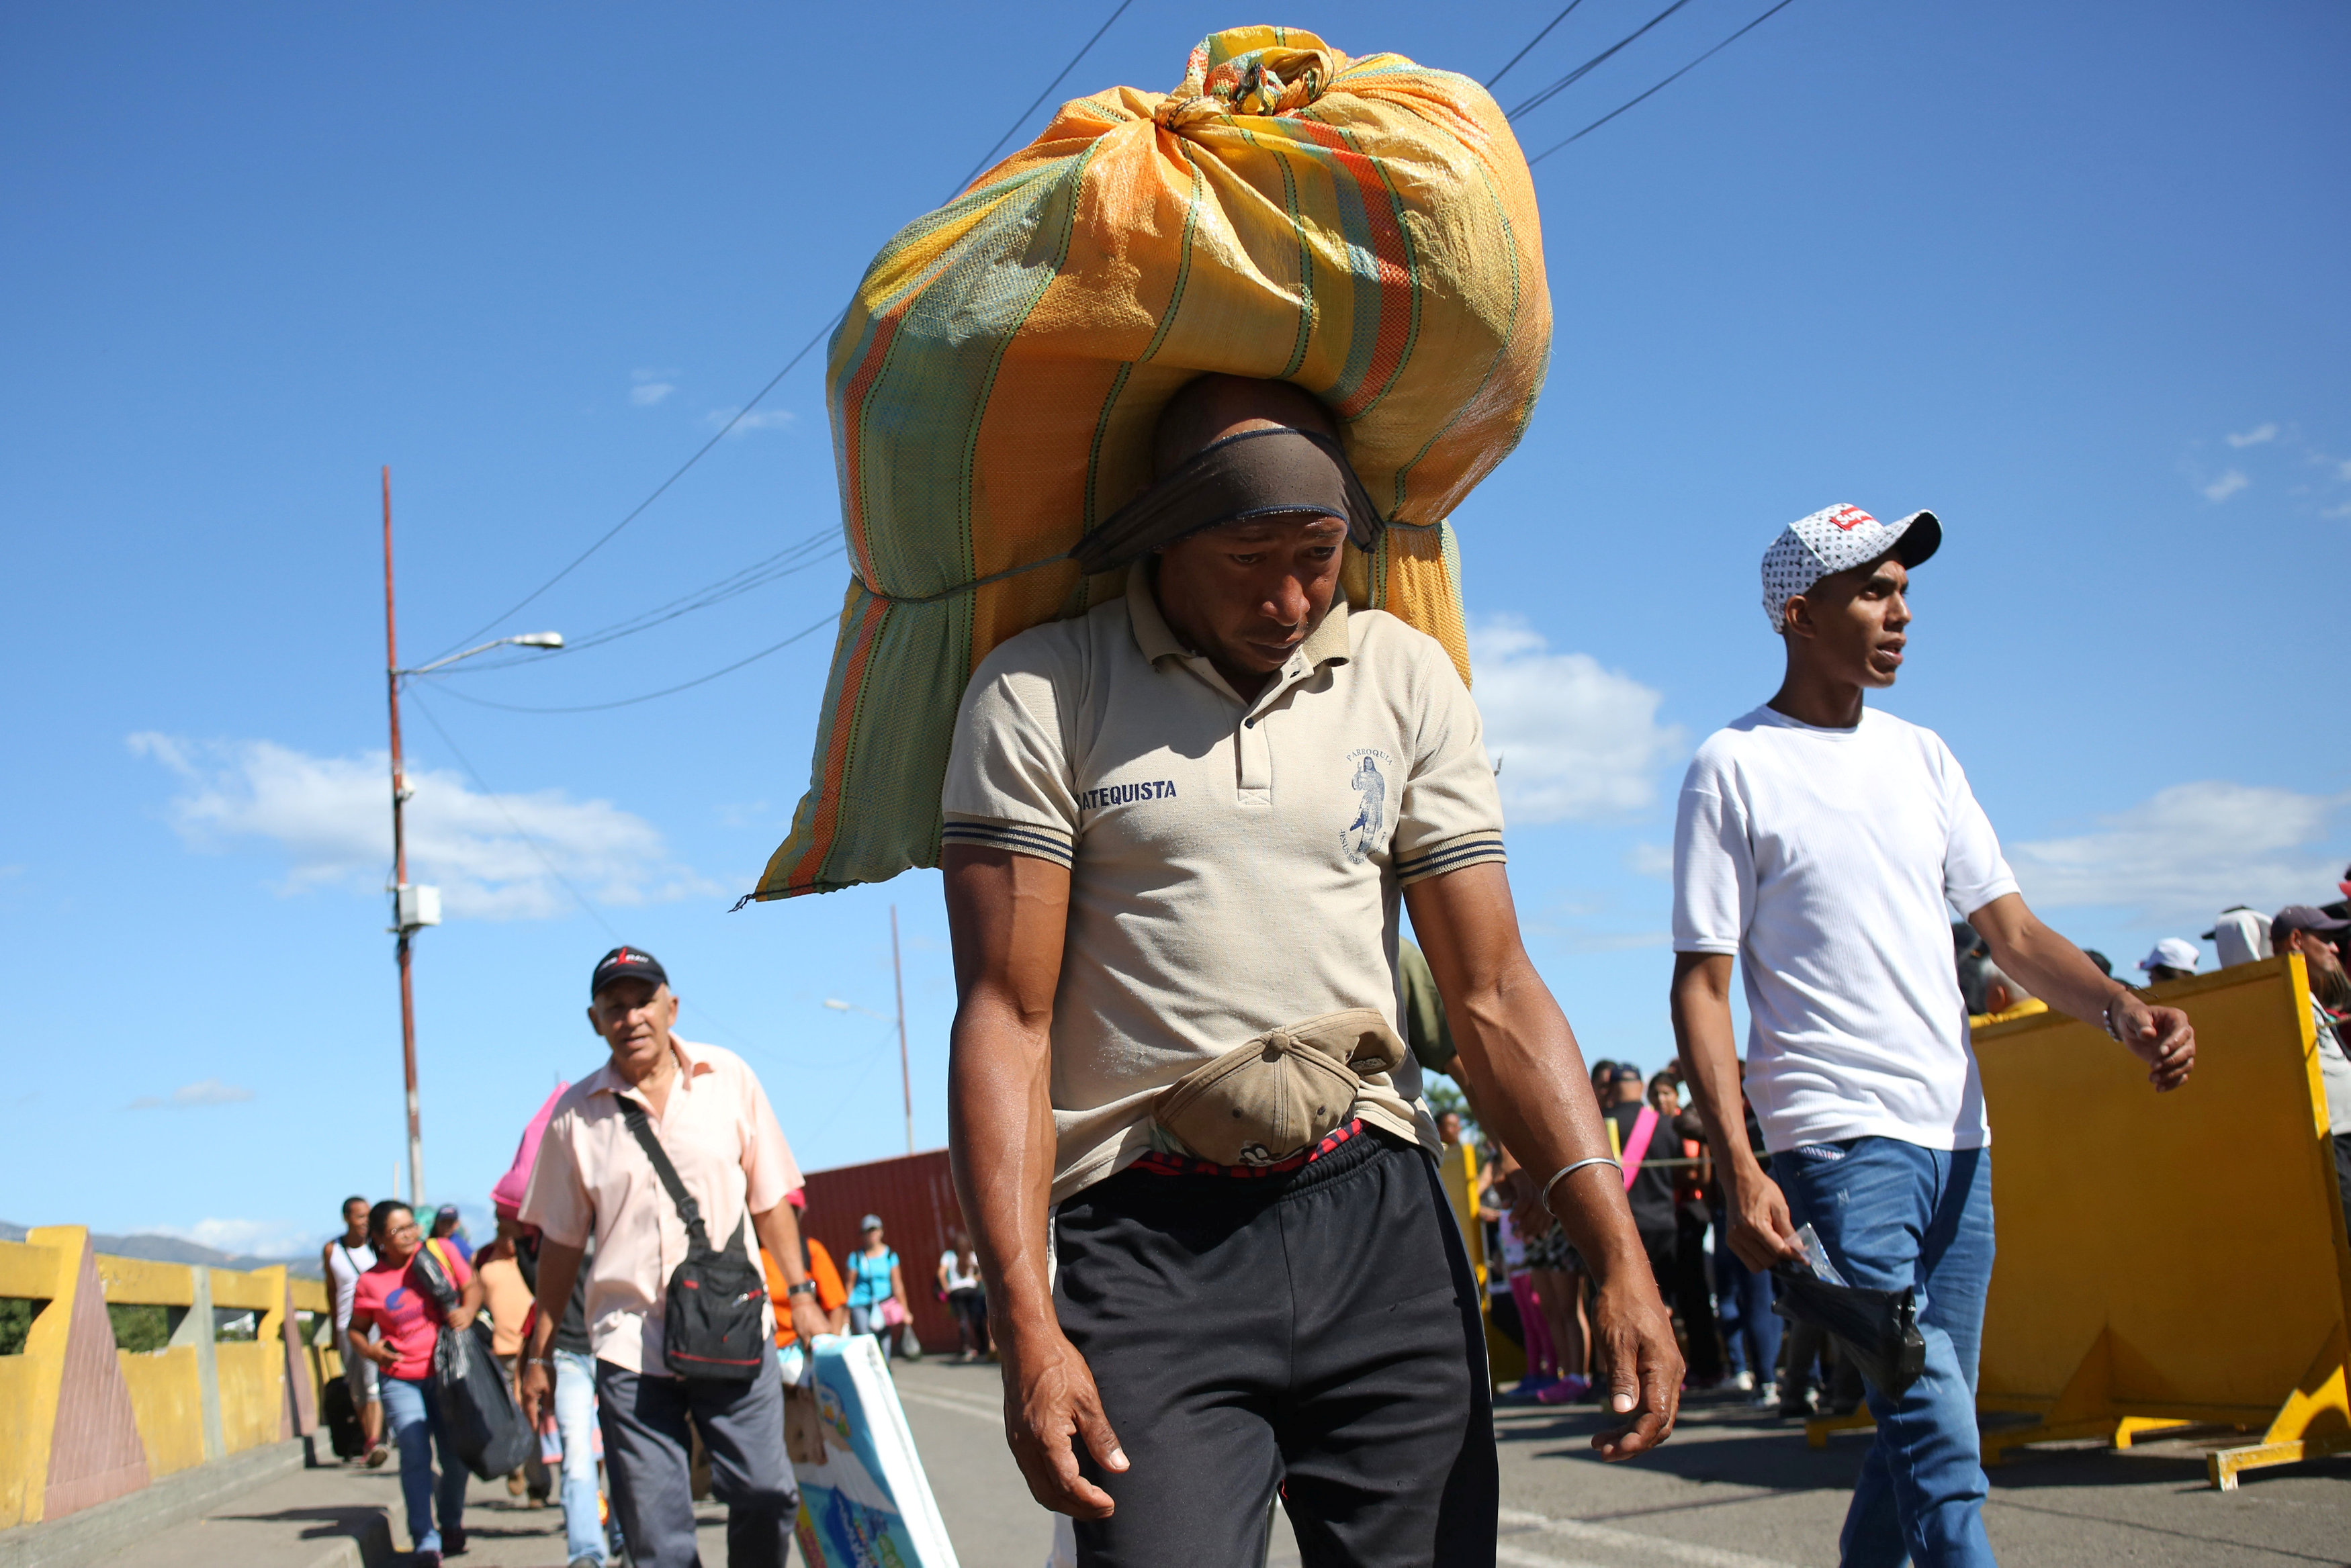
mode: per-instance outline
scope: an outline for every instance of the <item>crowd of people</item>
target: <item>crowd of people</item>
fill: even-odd
[[[1500,1491],[1484,1345],[1487,1311],[1526,1347],[1530,1374],[1506,1397],[1601,1407],[1600,1456],[1629,1459],[1669,1438],[1684,1388],[1725,1386],[1787,1414],[1867,1402],[1877,1425],[1840,1544],[1851,1563],[1989,1564],[1973,1386],[1992,1251],[1989,1131],[1969,1028],[2046,1005],[2098,1026],[2157,1094],[2189,1083],[2195,1032],[2159,987],[2197,967],[2184,942],[2158,943],[2140,992],[2033,916],[1957,760],[1935,733],[1867,706],[1904,664],[1909,576],[1942,540],[1931,512],[1888,524],[1843,505],[1789,524],[1762,557],[1763,607],[1782,649],[1777,693],[1701,744],[1681,791],[1674,853],[1673,1066],[1591,1064],[1525,950],[1510,896],[1496,785],[1474,702],[1437,642],[1336,594],[1343,547],[1377,531],[1323,406],[1290,385],[1210,375],[1179,390],[1157,424],[1153,489],[1116,527],[1126,594],[999,644],[965,693],[944,789],[946,895],[958,971],[947,1101],[961,1232],[925,1282],[953,1306],[963,1355],[1001,1360],[1009,1448],[1037,1500],[1063,1518],[1061,1558],[1085,1564],[1254,1564],[1278,1501],[1311,1563],[1456,1565],[1495,1562]],[[734,1054],[679,1039],[666,971],[627,946],[596,963],[588,1016],[610,1059],[542,1106],[497,1197],[498,1239],[469,1259],[454,1222],[427,1238],[400,1203],[354,1204],[328,1255],[346,1359],[395,1445],[419,1563],[464,1550],[463,1489],[425,1364],[434,1335],[488,1311],[524,1408],[558,1465],[574,1568],[692,1563],[697,1463],[727,1507],[728,1562],[781,1565],[797,1502],[785,1435],[802,1341],[845,1329],[893,1343],[910,1318],[907,1271],[877,1214],[839,1261],[802,1236],[803,1181],[758,1075]],[[1918,1366],[1898,1379],[1830,1351],[1816,1325],[1780,1332],[1774,1274],[1916,1294]],[[2223,915],[2215,943],[2302,955],[2320,1029],[2341,1057],[2346,914],[2302,907]],[[1486,1308],[1435,1163],[1463,1117],[1430,1114],[1426,1072],[1449,1072],[1492,1150],[1479,1211],[1491,1228]],[[2327,1061],[2337,1156],[2351,1187],[2351,1061]],[[617,1536],[590,1528],[598,1441]],[[1736,975],[1751,1021],[1743,1060],[1729,1002]],[[732,1336],[726,1314],[748,1306],[757,1347]],[[1400,901],[1420,945],[1396,942]]]
[[[559,1085],[526,1127],[510,1168],[491,1191],[496,1237],[476,1250],[453,1205],[429,1215],[429,1232],[407,1203],[352,1197],[320,1262],[334,1288],[333,1334],[350,1396],[352,1463],[377,1469],[396,1451],[413,1564],[425,1568],[466,1552],[466,1473],[434,1361],[441,1334],[473,1331],[477,1317],[539,1443],[506,1483],[529,1508],[560,1504],[569,1568],[672,1568],[695,1562],[692,1501],[714,1494],[729,1504],[729,1563],[782,1563],[798,1503],[784,1434],[787,1407],[814,1396],[798,1381],[806,1334],[871,1334],[894,1355],[912,1321],[905,1272],[877,1214],[861,1219],[858,1246],[841,1260],[799,1227],[809,1196],[755,1073],[733,1054],[677,1038],[666,971],[641,948],[610,951],[592,971],[590,1018],[611,1056],[580,1085]],[[745,1376],[716,1381],[681,1365],[677,1347],[664,1344],[664,1291],[681,1261],[706,1249],[712,1219],[733,1221],[724,1252],[757,1262],[765,1302],[756,1364]],[[982,1267],[967,1232],[953,1231],[931,1282],[958,1325],[961,1360],[993,1358]]]
[[[1864,1397],[1859,1369],[1818,1328],[1774,1314],[1769,1272],[1747,1268],[1729,1246],[1721,1188],[1707,1148],[1705,1122],[1687,1102],[1682,1065],[1677,1058],[1651,1077],[1628,1064],[1596,1061],[1590,1075],[1596,1099],[1620,1128],[1619,1153],[1632,1179],[1626,1193],[1663,1295],[1673,1308],[1693,1391],[1730,1388],[1783,1417],[1851,1414]],[[1590,1400],[1582,1327],[1586,1283],[1556,1223],[1530,1202],[1531,1183],[1509,1152],[1488,1142],[1480,1150],[1479,1188],[1493,1322],[1526,1355],[1527,1374],[1500,1399],[1557,1406]],[[2346,1228],[2351,1228],[2351,867],[2346,868],[2342,899],[2328,906],[2289,905],[2264,918],[2240,906],[2223,913],[2231,938],[2220,941],[2220,926],[2203,934],[2220,956],[2210,969],[2192,938],[2163,937],[2137,965],[2151,987],[2289,952],[2304,958]],[[2001,970],[1971,924],[1954,920],[1955,977],[1974,1028],[2046,1012],[2046,1004]],[[1761,1161],[1767,1153],[1751,1103],[1741,1094],[1741,1117],[1750,1149]],[[1657,1118],[1648,1140],[1634,1137],[1643,1105]],[[1442,1131],[1448,1145],[1460,1139],[1458,1116]],[[2104,971],[2104,955],[2084,951]]]
[[[785,1359],[800,1360],[806,1336],[891,1326],[904,1322],[904,1282],[876,1216],[866,1217],[849,1285],[825,1248],[799,1229],[806,1189],[757,1074],[732,1053],[679,1039],[666,971],[641,948],[609,951],[591,972],[590,1018],[610,1057],[579,1084],[559,1086],[526,1128],[511,1168],[492,1191],[497,1235],[476,1251],[452,1206],[429,1216],[430,1234],[406,1202],[348,1200],[342,1233],[321,1254],[334,1293],[333,1330],[359,1430],[354,1462],[376,1468],[396,1450],[413,1563],[426,1568],[467,1552],[465,1505],[468,1471],[434,1360],[443,1333],[471,1333],[481,1317],[539,1450],[507,1479],[511,1492],[534,1503],[560,1502],[569,1568],[681,1568],[696,1562],[693,1500],[706,1491],[728,1504],[728,1562],[782,1568],[799,1501],[783,1436],[787,1399],[810,1397],[788,1382]],[[702,1343],[665,1344],[665,1294],[689,1260],[706,1268],[714,1253],[749,1273],[752,1348],[704,1358]]]

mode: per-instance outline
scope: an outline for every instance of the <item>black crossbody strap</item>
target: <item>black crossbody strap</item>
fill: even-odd
[[[686,1229],[691,1247],[699,1253],[711,1251],[697,1201],[692,1197],[653,1132],[646,1108],[624,1096],[615,1096],[627,1126],[649,1158]]]

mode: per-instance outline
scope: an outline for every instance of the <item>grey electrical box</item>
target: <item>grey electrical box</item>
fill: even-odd
[[[436,926],[442,922],[441,894],[437,887],[428,885],[402,884],[395,888],[395,914],[397,929],[403,933],[424,927]]]

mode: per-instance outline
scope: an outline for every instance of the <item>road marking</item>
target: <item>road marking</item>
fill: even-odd
[[[1002,1408],[954,1396],[927,1391],[919,1391],[901,1386],[898,1391],[901,1400],[908,1400],[998,1423],[1002,1420]]]
[[[1559,1520],[1520,1510],[1506,1508],[1499,1511],[1499,1522],[1506,1526],[1530,1527],[1566,1540],[1632,1552],[1645,1552],[1698,1568],[1793,1568],[1772,1559],[1573,1520]]]
[[[1563,1559],[1506,1543],[1497,1545],[1495,1558],[1498,1564],[1506,1564],[1512,1568],[1599,1568],[1599,1565],[1576,1560]]]

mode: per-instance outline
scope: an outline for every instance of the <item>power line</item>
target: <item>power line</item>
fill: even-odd
[[[1672,4],[1643,25],[1600,53],[1583,63],[1508,111],[1508,117],[1514,121],[1550,100],[1688,4],[1690,0],[1673,0]]]
[[[700,677],[657,691],[607,702],[563,706],[533,706],[511,704],[469,695],[453,689],[443,688],[444,694],[475,705],[516,712],[561,714],[606,711],[642,703],[705,684],[766,658],[836,622],[838,614],[829,613],[811,625],[763,649]]]
[[[1569,4],[1564,7],[1499,69],[1484,84],[1489,90],[1573,10],[1581,4],[1583,0],[1569,0]]]
[[[1776,4],[1738,30],[1652,87],[1529,161],[1530,167],[1593,131],[1656,93],[1790,5],[1794,0],[1779,0]]]
[[[467,634],[455,639],[444,652],[461,648],[504,622],[555,586],[625,529],[736,428],[846,316],[846,306],[815,333],[747,404],[736,412],[712,437],[613,526],[559,571],[519,600]]]
[[[721,429],[616,524],[563,567],[514,604],[450,644],[444,653],[464,647],[524,608],[576,569],[627,527],[735,429],[815,347],[847,317],[846,306],[828,321]],[[988,166],[998,150],[1094,47],[1132,4],[1134,0],[1121,0],[1103,23],[1011,124],[949,195],[950,200]]]
[[[561,870],[537,838],[525,828],[506,804],[506,798],[491,787],[419,694],[412,692],[412,699],[481,794],[494,805],[515,833],[584,912],[619,946],[626,940],[594,903]],[[770,1047],[752,1045],[741,1033],[716,1016],[705,1005],[681,1001],[681,1006],[690,1008],[726,1034],[734,1035],[738,1045],[792,1065],[807,1065]]]
[[[946,195],[950,202],[970,184],[971,181],[989,166],[998,152],[1036,109],[1081,60],[1130,5],[1134,0],[1122,0],[1092,36],[1012,122],[966,176]]]
[[[434,675],[467,675],[505,670],[528,664],[538,664],[643,632],[685,616],[728,601],[758,588],[808,570],[845,552],[838,525],[831,525],[786,549],[667,602],[568,641],[561,649],[517,658],[492,658],[433,671]]]

